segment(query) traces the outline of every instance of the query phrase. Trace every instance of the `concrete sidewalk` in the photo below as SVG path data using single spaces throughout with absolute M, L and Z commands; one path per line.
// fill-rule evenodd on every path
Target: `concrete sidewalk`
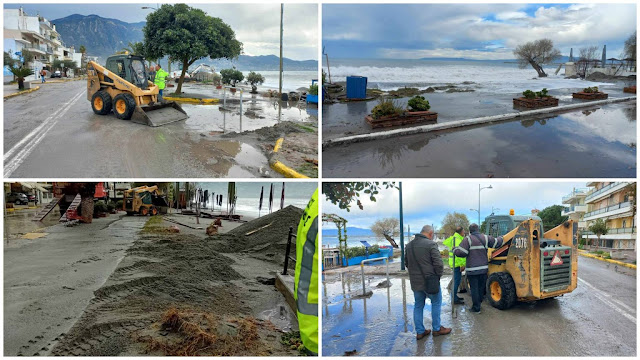
M 72 227 L 57 225 L 46 228 L 47 235 L 37 239 L 12 241 L 4 250 L 4 356 L 26 355 L 46 355 L 52 347 L 72 326 L 81 316 L 85 308 L 94 295 L 94 291 L 100 288 L 116 267 L 148 218 L 119 216 L 112 216 L 105 218 L 95 218 L 92 224 L 83 224 Z

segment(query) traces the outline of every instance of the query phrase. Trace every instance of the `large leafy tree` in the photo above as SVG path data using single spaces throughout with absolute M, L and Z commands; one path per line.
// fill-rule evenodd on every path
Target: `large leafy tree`
M 175 93 L 180 94 L 186 71 L 197 60 L 206 57 L 214 59 L 224 58 L 231 59 L 238 57 L 242 52 L 242 43 L 235 38 L 235 34 L 231 27 L 218 18 L 209 16 L 202 10 L 193 8 L 185 4 L 163 4 L 161 8 L 148 15 L 146 24 L 143 30 L 144 34 L 145 54 L 150 58 L 161 58 L 168 54 L 173 61 L 179 61 L 182 65 L 182 71 Z
M 596 249 L 597 251 L 599 244 L 600 246 L 600 241 L 601 235 L 606 235 L 608 231 L 608 229 L 604 220 L 605 219 L 599 218 L 601 219 L 598 219 L 589 226 L 589 231 L 593 232 L 597 237 Z M 593 242 L 592 240 L 592 244 L 593 246 Z
M 560 51 L 554 47 L 553 41 L 549 39 L 540 39 L 520 45 L 513 51 L 514 54 L 519 63 L 520 68 L 525 68 L 529 65 L 537 71 L 539 77 L 546 77 L 547 75 L 542 66 L 551 63 L 561 57 Z
M 544 231 L 547 231 L 561 224 L 569 218 L 566 216 L 562 216 L 561 213 L 564 207 L 560 205 L 553 205 L 543 209 L 543 210 L 538 213 L 538 216 L 542 219 L 544 227 Z

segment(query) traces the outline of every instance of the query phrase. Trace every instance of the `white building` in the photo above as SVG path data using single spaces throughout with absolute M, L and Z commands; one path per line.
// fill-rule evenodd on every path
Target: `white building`
M 590 190 L 589 188 L 574 188 L 570 193 L 562 197 L 562 202 L 565 206 L 561 213 L 562 216 L 567 216 L 573 221 L 578 223 L 578 231 L 583 232 L 586 228 L 586 223 L 583 218 L 584 214 L 588 211 L 588 207 L 585 203 L 585 199 L 587 194 Z
M 38 15 L 32 16 L 26 14 L 22 8 L 18 9 L 4 9 L 4 22 L 3 41 L 4 51 L 10 52 L 13 57 L 24 62 L 34 70 L 34 76 L 26 80 L 31 80 L 36 77 L 42 68 L 51 66 L 54 60 L 64 60 L 64 59 L 77 61 L 79 67 L 81 64 L 81 54 L 75 55 L 74 49 L 64 47 L 62 40 L 56 29 L 55 25 L 43 17 Z M 28 50 L 34 55 L 33 58 L 25 59 L 22 56 L 22 50 Z M 9 76 L 11 75 L 5 66 L 4 75 Z

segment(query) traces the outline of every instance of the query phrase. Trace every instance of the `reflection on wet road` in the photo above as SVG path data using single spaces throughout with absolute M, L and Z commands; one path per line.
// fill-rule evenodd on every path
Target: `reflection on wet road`
M 604 107 L 558 115 L 470 128 L 464 130 L 415 135 L 327 148 L 323 153 L 323 174 L 327 177 L 558 177 L 634 177 L 636 170 L 636 103 L 610 104 Z
M 469 313 L 464 306 L 457 306 L 458 316 L 454 319 L 451 314 L 450 294 L 446 288 L 451 276 L 442 277 L 443 301 L 441 314 L 442 325 L 454 329 L 449 336 L 429 337 L 416 341 L 413 323 L 413 295 L 408 278 L 402 277 L 392 278 L 391 288 L 377 288 L 377 284 L 385 280 L 385 276 L 371 276 L 366 279 L 367 286 L 374 294 L 367 298 L 355 298 L 362 293 L 362 278 L 356 273 L 323 275 L 322 300 L 323 356 L 340 356 L 355 349 L 360 356 L 430 356 L 434 355 L 455 356 L 582 356 L 634 356 L 636 352 L 636 286 L 635 271 L 611 269 L 603 262 L 579 257 L 580 283 L 575 291 L 562 297 L 530 303 L 518 303 L 513 308 L 503 311 L 492 308 L 485 300 L 480 314 Z M 427 300 L 424 320 L 426 329 L 431 325 L 430 304 Z M 468 294 L 461 294 L 468 305 L 472 302 Z

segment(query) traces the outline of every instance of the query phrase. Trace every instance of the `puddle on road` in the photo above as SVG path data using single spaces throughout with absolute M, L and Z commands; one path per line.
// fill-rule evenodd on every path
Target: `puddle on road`
M 189 116 L 183 125 L 186 129 L 200 132 L 216 134 L 222 133 L 251 131 L 266 127 L 274 126 L 278 123 L 283 121 L 306 122 L 314 120 L 314 115 L 317 119 L 317 109 L 312 109 L 298 108 L 294 106 L 281 107 L 278 102 L 261 101 L 253 100 L 244 100 L 243 105 L 242 114 L 240 113 L 239 104 L 227 103 L 227 110 L 222 110 L 222 104 L 218 105 L 203 105 L 183 104 L 182 106 Z
M 59 224 L 58 219 L 59 221 L 60 214 L 57 207 L 48 214 L 42 222 L 33 221 L 34 215 L 42 208 L 34 209 L 21 209 L 25 206 L 17 206 L 21 210 L 16 210 L 12 213 L 6 213 L 4 222 L 6 231 L 10 237 L 15 237 L 47 227 Z
M 416 342 L 413 319 L 414 298 L 408 278 L 390 278 L 391 288 L 376 288 L 379 283 L 386 280 L 385 276 L 366 276 L 366 288 L 374 293 L 369 298 L 353 298 L 362 293 L 362 282 L 360 274 L 334 274 L 323 276 L 323 303 L 322 307 L 323 319 L 323 356 L 343 356 L 346 351 L 357 350 L 357 355 L 368 356 L 412 356 L 451 355 L 456 340 L 450 336 L 435 337 L 430 336 L 423 341 Z M 441 314 L 442 326 L 451 327 L 451 308 L 449 294 L 446 288 L 451 277 L 446 276 L 441 279 L 441 287 L 443 291 Z M 428 300 L 424 310 L 424 326 L 431 328 L 431 306 Z
M 332 147 L 324 151 L 324 174 L 330 177 L 368 176 L 407 177 L 463 177 L 467 176 L 516 177 L 634 177 L 636 170 L 636 103 L 628 104 L 614 104 L 603 107 L 550 116 L 470 128 L 464 130 L 406 136 L 399 138 Z
M 254 177 L 257 176 L 247 169 L 256 169 L 256 171 L 262 173 L 269 167 L 267 157 L 257 148 L 249 144 L 234 140 L 210 140 L 202 139 L 202 140 L 191 143 L 189 153 L 194 155 L 196 159 L 212 170 L 214 176 L 247 177 Z

